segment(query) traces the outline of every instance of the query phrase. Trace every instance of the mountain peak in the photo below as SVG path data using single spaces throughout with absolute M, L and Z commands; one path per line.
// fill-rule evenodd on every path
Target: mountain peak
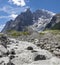
M 23 11 L 26 12 L 30 12 L 32 10 L 29 8 L 27 8 Z
M 26 12 L 29 12 L 30 10 L 30 8 L 28 8 L 27 7 Z
M 38 30 L 36 31 L 44 29 L 47 23 L 49 23 L 51 18 L 53 17 L 52 12 L 42 9 L 41 10 L 39 9 L 34 12 L 31 11 L 30 8 L 26 8 L 28 9 L 24 12 L 20 12 L 22 13 L 16 17 L 14 21 L 11 21 L 7 23 L 3 30 L 3 32 L 8 31 L 6 30 L 13 30 L 22 31 L 27 27 L 37 24 L 35 28 L 35 26 L 33 27 L 36 29 Z M 37 23 L 37 22 L 38 22 L 39 23 Z M 38 25 L 38 26 L 37 27 L 37 25 Z M 9 28 L 10 29 L 8 29 L 8 28 Z

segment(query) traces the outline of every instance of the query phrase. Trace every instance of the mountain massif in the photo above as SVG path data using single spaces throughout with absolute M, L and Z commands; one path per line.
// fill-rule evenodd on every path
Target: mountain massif
M 22 31 L 26 30 L 24 29 L 29 27 L 36 31 L 40 31 L 39 32 L 43 30 L 44 30 L 48 23 L 50 23 L 50 22 L 52 18 L 52 17 L 56 14 L 49 11 L 43 9 L 39 10 L 37 10 L 34 12 L 32 12 L 29 8 L 24 12 L 23 12 L 14 19 L 16 20 L 12 20 L 8 21 L 2 31 L 3 32 L 7 32 L 9 30 L 13 30 Z

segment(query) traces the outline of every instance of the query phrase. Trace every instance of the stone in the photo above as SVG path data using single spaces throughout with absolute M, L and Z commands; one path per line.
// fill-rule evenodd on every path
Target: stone
M 0 58 L 0 65 L 6 65 L 11 62 L 10 61 L 9 57 L 4 57 Z
M 10 54 L 15 55 L 15 50 L 13 48 L 10 52 Z
M 59 51 L 55 51 L 53 52 L 56 56 L 60 56 L 60 52 Z
M 60 49 L 60 46 L 56 47 L 59 49 Z
M 9 51 L 2 45 L 0 45 L 0 51 L 3 53 L 7 53 Z
M 27 46 L 27 50 L 33 50 L 33 47 L 29 46 L 28 48 Z
M 34 60 L 35 61 L 42 60 L 46 60 L 46 57 L 43 55 L 37 55 Z
M 10 55 L 9 59 L 10 57 L 10 61 L 11 60 L 16 57 L 14 55 Z

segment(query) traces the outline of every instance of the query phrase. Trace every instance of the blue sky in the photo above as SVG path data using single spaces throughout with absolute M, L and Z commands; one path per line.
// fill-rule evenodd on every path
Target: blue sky
M 37 9 L 45 9 L 51 11 L 55 13 L 60 13 L 60 0 L 0 0 L 0 30 L 4 27 L 5 23 L 11 19 L 13 19 L 19 14 L 23 11 L 25 11 L 28 7 L 31 8 L 32 11 L 35 11 Z

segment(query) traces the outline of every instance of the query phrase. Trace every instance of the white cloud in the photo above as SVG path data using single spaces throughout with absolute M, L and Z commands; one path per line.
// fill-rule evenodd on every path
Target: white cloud
M 14 4 L 18 6 L 21 6 L 22 7 L 26 5 L 25 0 L 9 0 L 9 2 Z
M 23 7 L 19 7 L 15 8 L 9 5 L 6 5 L 0 8 L 0 12 L 5 12 L 7 14 L 5 15 L 0 15 L 0 19 L 4 19 L 8 20 L 13 19 L 14 20 L 18 15 L 19 14 L 22 12 L 27 11 L 25 10 L 29 7 L 27 6 Z
M 6 13 L 10 15 L 13 14 L 19 14 L 25 10 L 28 6 L 22 7 L 15 7 L 17 8 L 7 5 L 2 7 L 1 6 L 0 11 L 1 11 Z
M 1 24 L 0 27 L 0 32 L 1 32 L 5 25 L 6 24 Z
M 12 14 L 8 16 L 0 16 L 0 19 L 13 19 L 13 20 L 18 16 L 16 14 Z M 0 26 L 0 32 L 1 32 L 5 25 L 5 24 L 1 25 Z
M 6 5 L 8 6 L 4 6 L 0 8 L 0 11 L 2 11 L 8 14 L 16 13 L 15 10 L 16 9 L 18 8 L 13 8 L 13 7 Z
M 14 19 L 19 15 L 15 14 L 11 14 L 9 17 L 13 19 Z
M 10 6 L 6 6 L 8 5 L 2 7 L 1 6 L 0 11 L 7 13 L 7 15 L 5 17 L 4 15 L 0 16 L 0 19 L 4 19 L 2 18 L 7 19 L 15 19 L 19 13 L 20 14 L 22 12 L 24 12 L 28 7 L 27 6 L 23 7 L 20 8 L 20 7 L 15 8 Z
M 8 16 L 0 16 L 0 19 L 7 19 L 7 18 L 11 19 L 15 19 L 18 15 L 16 14 L 12 14 Z

